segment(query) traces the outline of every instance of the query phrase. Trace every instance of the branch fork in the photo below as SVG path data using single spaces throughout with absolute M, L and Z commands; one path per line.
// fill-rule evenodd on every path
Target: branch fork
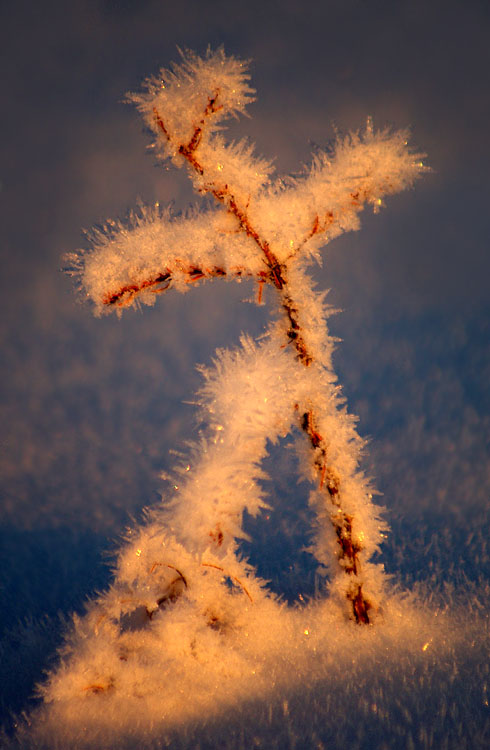
M 326 308 L 304 268 L 311 259 L 318 258 L 320 247 L 343 232 L 358 228 L 358 214 L 366 204 L 378 210 L 385 196 L 410 186 L 425 169 L 419 155 L 408 152 L 405 132 L 374 131 L 370 122 L 365 130 L 338 140 L 331 153 L 317 154 L 309 171 L 295 180 L 273 182 L 271 164 L 257 158 L 248 143 L 226 144 L 217 131 L 225 119 L 241 113 L 253 98 L 245 65 L 219 51 L 202 59 L 192 55 L 158 79 L 149 79 L 146 92 L 131 96 L 155 135 L 159 152 L 178 166 L 186 164 L 197 192 L 215 197 L 216 210 L 207 214 L 175 218 L 149 211 L 109 236 L 97 235 L 93 251 L 82 259 L 81 283 L 100 311 L 128 306 L 139 300 L 152 304 L 156 295 L 173 288 L 183 291 L 191 285 L 210 279 L 254 279 L 258 284 L 260 305 L 264 283 L 273 289 L 279 322 L 269 330 L 270 347 L 276 346 L 276 359 L 294 354 L 290 361 L 291 377 L 302 385 L 286 387 L 289 400 L 274 418 L 278 423 L 289 410 L 286 432 L 294 422 L 300 429 L 308 449 L 307 470 L 317 484 L 311 502 L 318 515 L 318 531 L 314 551 L 320 561 L 334 560 L 336 587 L 346 603 L 350 618 L 361 625 L 371 623 L 383 575 L 368 559 L 378 547 L 383 527 L 372 504 L 368 484 L 357 467 L 361 442 L 334 386 L 330 360 L 333 344 L 326 331 Z M 195 529 L 189 530 L 176 500 L 169 518 L 191 545 L 211 545 L 221 556 L 234 553 L 234 535 L 240 534 L 240 516 L 246 504 L 238 490 L 235 504 L 217 487 L 211 524 L 196 511 Z M 234 427 L 230 424 L 213 444 L 219 460 L 220 440 L 230 440 Z M 259 457 L 265 449 L 265 435 L 253 436 Z M 247 463 L 252 476 L 257 476 L 257 457 Z M 294 387 L 309 389 L 309 395 L 298 397 Z M 227 223 L 231 230 L 219 231 Z M 198 476 L 189 480 L 199 484 Z

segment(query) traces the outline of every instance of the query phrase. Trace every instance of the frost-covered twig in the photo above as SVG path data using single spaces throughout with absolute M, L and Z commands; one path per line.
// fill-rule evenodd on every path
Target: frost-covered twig
M 290 348 L 305 371 L 301 399 L 290 392 L 289 407 L 309 446 L 308 474 L 318 485 L 311 498 L 319 519 L 314 551 L 320 562 L 329 563 L 328 549 L 339 565 L 333 586 L 349 604 L 351 617 L 361 623 L 369 623 L 382 584 L 379 569 L 368 562 L 378 544 L 382 527 L 371 501 L 370 487 L 358 468 L 359 439 L 334 387 L 330 359 L 333 344 L 326 333 L 326 306 L 304 271 L 305 262 L 318 255 L 320 247 L 344 231 L 359 228 L 358 214 L 367 203 L 377 212 L 385 196 L 406 188 L 424 169 L 420 155 L 408 151 L 406 132 L 374 131 L 370 120 L 363 132 L 339 138 L 331 152 L 317 154 L 309 171 L 297 179 L 273 180 L 271 164 L 255 156 L 249 143 L 227 144 L 220 131 L 224 120 L 243 112 L 253 96 L 245 64 L 218 51 L 201 58 L 189 52 L 180 64 L 147 81 L 144 93 L 130 95 L 155 135 L 155 147 L 161 156 L 186 167 L 198 193 L 212 195 L 218 203 L 216 210 L 179 219 L 145 210 L 127 226 L 119 225 L 107 235 L 97 234 L 92 253 L 82 259 L 82 284 L 99 310 L 131 304 L 136 297 L 151 303 L 155 294 L 171 286 L 182 290 L 200 279 L 251 277 L 274 288 L 280 314 L 277 324 L 271 329 L 268 347 Z M 220 547 L 224 540 L 223 508 L 213 508 L 211 529 L 202 533 Z M 233 538 L 239 534 L 243 503 L 238 502 L 228 533 Z M 257 452 L 248 469 L 243 468 L 244 481 L 248 480 L 263 450 Z M 277 387 L 264 397 L 277 399 Z M 172 523 L 179 517 L 179 509 L 173 507 Z M 293 380 L 293 365 L 289 363 L 289 376 Z M 201 499 L 204 514 L 209 510 Z
M 382 566 L 371 563 L 385 527 L 373 502 L 371 486 L 359 467 L 363 443 L 345 406 L 331 363 L 334 341 L 328 334 L 325 294 L 317 291 L 305 268 L 331 238 L 359 227 L 358 214 L 367 203 L 377 211 L 386 196 L 409 186 L 424 169 L 418 154 L 409 153 L 404 132 L 374 131 L 370 121 L 362 132 L 338 139 L 331 151 L 315 155 L 311 168 L 298 178 L 274 179 L 271 164 L 257 157 L 248 142 L 226 143 L 221 132 L 225 118 L 243 113 L 252 96 L 246 65 L 218 50 L 202 58 L 188 52 L 180 64 L 148 81 L 144 93 L 131 95 L 154 134 L 157 153 L 187 169 L 197 191 L 215 198 L 215 208 L 173 217 L 169 210 L 142 208 L 125 223 L 113 222 L 93 233 L 91 250 L 69 255 L 69 265 L 99 315 L 138 303 L 153 304 L 158 294 L 172 288 L 183 292 L 202 280 L 251 278 L 271 288 L 277 316 L 258 344 L 244 335 L 237 351 L 219 351 L 212 368 L 202 368 L 205 383 L 198 397 L 208 428 L 175 473 L 173 500 L 149 510 L 146 523 L 130 531 L 120 551 L 112 586 L 89 606 L 85 618 L 77 619 L 62 661 L 42 689 L 46 701 L 54 703 L 53 722 L 76 721 L 79 704 L 84 716 L 90 697 L 111 694 L 116 707 L 135 697 L 132 714 L 137 717 L 142 696 L 161 717 L 199 711 L 199 697 L 219 673 L 227 686 L 245 684 L 263 663 L 271 663 L 276 645 L 292 637 L 299 645 L 312 631 L 323 632 L 332 617 L 330 601 L 338 601 L 350 620 L 364 624 L 372 622 L 383 596 L 385 580 Z M 268 504 L 259 480 L 265 476 L 261 467 L 268 445 L 296 429 L 301 475 L 314 484 L 309 500 L 317 519 L 311 552 L 331 573 L 331 600 L 287 611 L 238 552 L 244 511 L 255 515 Z M 94 697 L 90 707 L 98 721 L 107 722 L 103 705 Z M 193 705 L 185 699 L 192 682 Z
M 338 139 L 331 151 L 316 155 L 310 169 L 297 179 L 273 179 L 271 163 L 257 157 L 248 142 L 227 143 L 221 132 L 225 118 L 243 113 L 252 96 L 246 65 L 218 50 L 202 58 L 188 52 L 180 64 L 148 81 L 144 93 L 131 95 L 154 134 L 158 154 L 187 169 L 197 191 L 215 197 L 215 208 L 178 217 L 157 208 L 142 208 L 125 223 L 114 222 L 93 234 L 91 251 L 69 255 L 70 266 L 99 314 L 140 302 L 152 304 L 158 294 L 172 288 L 183 291 L 202 280 L 251 278 L 272 288 L 277 316 L 259 345 L 245 336 L 236 352 L 220 352 L 212 368 L 203 370 L 205 382 L 199 398 L 210 428 L 176 472 L 176 496 L 170 503 L 150 510 L 147 523 L 131 532 L 120 552 L 113 586 L 89 607 L 86 617 L 75 622 L 72 648 L 43 690 L 47 701 L 80 700 L 82 696 L 111 692 L 121 697 L 153 694 L 152 680 L 162 680 L 162 652 L 168 663 L 165 674 L 186 674 L 187 664 L 201 663 L 205 677 L 210 662 L 221 657 L 230 676 L 248 674 L 246 659 L 237 649 L 254 629 L 262 634 L 285 614 L 238 551 L 244 510 L 255 516 L 267 503 L 260 485 L 268 445 L 298 427 L 302 475 L 315 484 L 309 499 L 318 519 L 311 553 L 332 571 L 331 593 L 355 623 L 370 623 L 382 597 L 384 581 L 383 567 L 370 562 L 385 528 L 372 501 L 371 488 L 358 465 L 363 444 L 345 407 L 331 364 L 333 341 L 327 333 L 325 295 L 316 291 L 305 269 L 329 240 L 359 226 L 358 214 L 367 203 L 377 211 L 386 196 L 409 186 L 424 169 L 420 155 L 409 153 L 404 132 L 374 131 L 370 121 L 362 132 Z M 314 622 L 321 622 L 321 610 L 315 611 Z M 260 639 L 249 641 L 260 652 Z

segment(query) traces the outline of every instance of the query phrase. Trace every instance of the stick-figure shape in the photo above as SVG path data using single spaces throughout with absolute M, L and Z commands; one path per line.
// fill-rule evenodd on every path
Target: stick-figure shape
M 248 142 L 227 143 L 222 134 L 223 121 L 242 112 L 253 99 L 246 64 L 228 56 L 221 49 L 201 57 L 186 52 L 181 63 L 147 81 L 144 92 L 130 95 L 155 137 L 154 146 L 159 155 L 186 169 L 198 193 L 214 197 L 215 209 L 176 218 L 158 208 L 141 210 L 128 224 L 115 223 L 93 234 L 92 251 L 72 258 L 79 271 L 83 288 L 99 311 L 119 310 L 138 301 L 149 303 L 169 288 L 184 290 L 202 280 L 252 278 L 258 283 L 260 302 L 264 284 L 274 290 L 270 296 L 277 313 L 266 344 L 257 347 L 247 340 L 238 356 L 228 362 L 228 377 L 238 381 L 245 370 L 254 370 L 253 362 L 284 363 L 285 376 L 278 375 L 287 402 L 283 405 L 277 384 L 269 383 L 260 396 L 289 413 L 286 430 L 294 423 L 304 435 L 306 472 L 316 485 L 310 500 L 318 516 L 314 553 L 323 564 L 333 558 L 335 573 L 332 587 L 346 604 L 350 617 L 358 623 L 369 623 L 378 605 L 383 579 L 381 568 L 368 560 L 378 547 L 384 526 L 372 501 L 372 489 L 357 465 L 361 442 L 340 397 L 331 366 L 332 341 L 327 334 L 324 294 L 317 292 L 304 267 L 318 257 L 321 247 L 343 232 L 359 228 L 358 213 L 368 204 L 377 212 L 385 196 L 409 187 L 425 169 L 420 155 L 408 151 L 406 132 L 374 131 L 370 119 L 362 132 L 338 138 L 329 150 L 315 153 L 311 166 L 296 178 L 274 178 L 271 163 L 257 157 Z M 230 493 L 216 490 L 213 503 L 202 501 L 193 484 L 194 505 L 203 502 L 203 513 L 189 514 L 190 498 L 174 503 L 168 517 L 178 537 L 198 539 L 219 553 L 230 548 L 240 531 L 241 515 L 249 497 L 237 490 L 231 502 Z M 253 485 L 252 466 L 263 453 L 268 430 L 263 429 L 261 446 L 245 473 Z M 203 482 L 208 454 L 190 482 Z M 235 414 L 246 408 L 236 400 L 225 407 Z M 181 590 L 188 577 L 183 570 L 177 577 Z M 164 565 L 179 567 L 175 560 Z

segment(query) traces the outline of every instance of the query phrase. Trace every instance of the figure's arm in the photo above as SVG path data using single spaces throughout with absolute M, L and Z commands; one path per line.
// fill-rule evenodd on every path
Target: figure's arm
M 319 248 L 344 232 L 360 229 L 359 213 L 369 204 L 376 213 L 383 205 L 384 198 L 410 187 L 423 172 L 428 171 L 422 160 L 425 155 L 409 151 L 407 131 L 374 130 L 369 119 L 365 130 L 337 139 L 330 152 L 317 152 L 309 171 L 303 177 L 291 180 L 286 188 L 280 185 L 250 208 L 257 227 L 267 228 L 269 241 L 281 262 L 286 262 L 293 257 L 303 255 L 317 255 Z
M 90 236 L 91 250 L 68 254 L 65 259 L 69 266 L 69 272 L 78 277 L 83 294 L 94 303 L 97 314 L 120 309 L 137 301 L 152 305 L 156 295 L 171 287 L 182 292 L 201 280 L 220 277 L 231 278 L 253 277 L 260 281 L 263 273 L 263 264 L 253 241 L 242 233 L 237 233 L 233 222 L 224 210 L 184 217 L 172 217 L 169 211 L 162 212 L 157 208 L 140 208 L 140 212 L 132 215 L 127 223 L 113 222 L 99 230 L 93 230 Z
M 253 100 L 253 91 L 248 84 L 247 65 L 217 50 L 202 57 L 187 52 L 180 64 L 147 81 L 145 91 L 128 97 L 139 109 L 156 137 L 154 145 L 160 156 L 171 159 L 177 167 L 187 165 L 198 193 L 212 193 L 221 205 L 217 210 L 178 218 L 151 208 L 132 215 L 127 223 L 113 222 L 91 233 L 91 250 L 68 255 L 66 259 L 72 273 L 78 277 L 84 294 L 94 302 L 98 313 L 132 304 L 137 299 L 150 305 L 157 294 L 171 287 L 183 291 L 192 283 L 206 278 L 223 277 L 235 278 L 252 277 L 263 283 L 269 275 L 269 269 L 263 250 L 247 223 L 246 207 L 251 195 L 258 192 L 269 182 L 270 164 L 255 157 L 248 143 L 226 144 L 218 132 L 224 120 L 244 112 L 246 105 Z

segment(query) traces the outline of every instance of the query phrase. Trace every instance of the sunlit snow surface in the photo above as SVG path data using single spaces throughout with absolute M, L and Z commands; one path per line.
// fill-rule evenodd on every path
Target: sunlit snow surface
M 90 747 L 95 748 L 335 748 L 485 748 L 489 739 L 485 732 L 488 698 L 486 690 L 489 669 L 488 624 L 485 611 L 489 588 L 469 590 L 464 599 L 454 604 L 454 591 L 441 595 L 438 601 L 422 592 L 409 595 L 393 594 L 376 626 L 363 628 L 342 620 L 341 615 L 328 601 L 298 609 L 276 606 L 269 601 L 248 607 L 239 595 L 236 600 L 247 629 L 221 632 L 204 626 L 192 644 L 178 622 L 187 604 L 160 618 L 171 617 L 159 652 L 150 646 L 161 623 L 152 621 L 139 652 L 137 669 L 124 660 L 115 679 L 121 682 L 121 690 L 79 691 L 79 697 L 42 708 L 31 719 L 33 726 L 21 730 L 17 741 L 21 747 L 52 748 Z M 449 608 L 443 601 L 450 596 L 453 603 Z M 150 658 L 145 663 L 145 647 Z M 87 684 L 94 678 L 87 673 Z

